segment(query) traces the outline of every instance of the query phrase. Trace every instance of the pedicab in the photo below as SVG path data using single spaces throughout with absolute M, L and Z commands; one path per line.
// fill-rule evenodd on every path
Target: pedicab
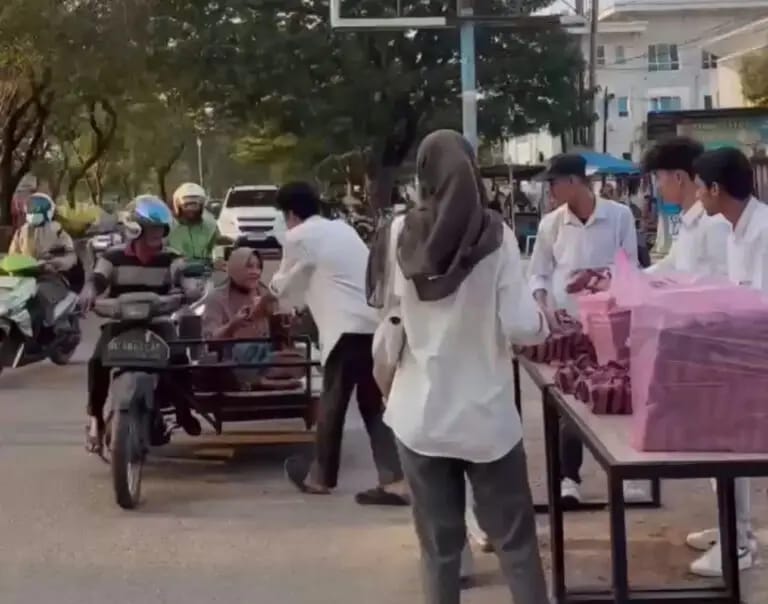
M 181 428 L 190 436 L 198 436 L 203 432 L 198 416 L 209 424 L 217 434 L 222 434 L 226 423 L 292 419 L 301 419 L 308 431 L 314 426 L 321 385 L 319 354 L 308 336 L 290 330 L 291 317 L 273 316 L 270 338 L 241 340 L 180 339 L 173 313 L 185 305 L 185 295 L 176 293 L 166 296 L 148 293 L 129 293 L 119 297 L 97 300 L 94 311 L 108 319 L 112 337 L 103 349 L 102 362 L 112 373 L 106 443 L 110 450 L 113 485 L 118 506 L 132 510 L 140 503 L 142 474 L 149 449 L 169 443 L 174 430 Z M 231 351 L 239 344 L 268 344 L 275 354 L 252 362 L 235 362 Z

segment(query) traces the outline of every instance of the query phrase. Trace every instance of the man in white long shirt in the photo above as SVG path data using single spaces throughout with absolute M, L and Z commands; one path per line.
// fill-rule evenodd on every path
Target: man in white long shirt
M 658 192 L 666 202 L 680 205 L 682 214 L 679 234 L 666 257 L 651 267 L 648 272 L 682 272 L 704 277 L 709 276 L 727 276 L 727 241 L 731 231 L 730 223 L 721 215 L 708 216 L 697 196 L 697 190 L 693 168 L 695 160 L 704 153 L 704 147 L 698 142 L 686 137 L 676 137 L 654 146 L 646 155 L 643 162 L 645 170 L 654 176 Z
M 535 299 L 553 323 L 555 310 L 564 309 L 575 315 L 577 311 L 575 297 L 566 291 L 567 287 L 574 275 L 585 269 L 607 268 L 613 264 L 617 251 L 624 250 L 636 265 L 638 252 L 636 228 L 631 210 L 626 206 L 610 200 L 596 198 L 586 173 L 586 161 L 581 155 L 565 154 L 553 158 L 543 177 L 549 182 L 552 196 L 563 204 L 542 218 L 529 267 L 530 285 Z M 561 489 L 564 505 L 576 505 L 581 501 L 580 486 L 581 480 L 580 471 L 583 460 L 583 446 L 577 433 L 569 423 L 564 421 L 561 430 L 560 455 L 563 472 Z M 627 499 L 633 499 L 633 493 L 627 493 Z
M 297 488 L 309 494 L 326 494 L 336 487 L 339 469 L 342 437 L 348 403 L 355 388 L 361 415 L 366 426 L 379 476 L 379 485 L 355 496 L 359 504 L 407 505 L 402 472 L 392 431 L 384 424 L 382 395 L 373 377 L 372 342 L 378 319 L 376 311 L 368 306 L 365 293 L 365 276 L 369 250 L 354 229 L 343 221 L 326 219 L 319 214 L 321 200 L 313 188 L 305 183 L 289 183 L 278 191 L 276 203 L 284 215 L 287 228 L 281 266 L 270 282 L 270 290 L 279 300 L 297 305 L 306 302 L 318 328 L 323 369 L 323 388 L 318 417 L 315 459 L 311 465 L 300 457 L 289 458 L 285 464 L 286 475 Z
M 727 276 L 735 283 L 768 293 L 768 207 L 753 196 L 753 174 L 750 162 L 742 152 L 733 148 L 724 148 L 704 153 L 694 164 L 698 196 L 708 216 L 722 215 L 733 228 L 727 243 Z M 736 479 L 735 489 L 739 567 L 741 571 L 752 567 L 758 546 L 751 528 L 750 482 L 748 478 Z M 718 530 L 713 529 L 688 535 L 687 545 L 706 552 L 691 565 L 691 572 L 708 577 L 722 577 L 722 560 Z

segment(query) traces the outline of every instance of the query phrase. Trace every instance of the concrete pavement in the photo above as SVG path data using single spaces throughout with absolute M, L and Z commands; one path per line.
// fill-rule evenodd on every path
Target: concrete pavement
M 198 441 L 182 438 L 153 457 L 144 477 L 144 505 L 136 512 L 123 512 L 114 504 L 108 466 L 83 451 L 85 357 L 91 348 L 84 344 L 73 366 L 61 368 L 44 364 L 0 375 L 0 604 L 175 604 L 248 603 L 333 604 L 364 599 L 367 604 L 419 603 L 418 555 L 408 510 L 360 508 L 351 499 L 356 490 L 369 486 L 375 475 L 360 420 L 352 413 L 347 433 L 339 493 L 314 499 L 297 493 L 283 480 L 281 465 L 286 454 L 298 447 L 262 447 L 243 435 Z M 638 583 L 687 581 L 686 565 L 695 556 L 682 545 L 685 532 L 712 524 L 715 499 L 706 482 L 664 483 L 664 510 L 630 513 L 631 575 Z M 566 528 L 570 581 L 592 584 L 610 579 L 606 513 L 570 515 Z M 545 497 L 540 414 L 532 384 L 525 382 L 526 436 L 536 498 Z M 510 601 L 498 577 L 494 556 L 477 554 L 480 586 L 465 593 L 465 603 L 488 604 Z M 768 602 L 768 582 L 760 568 L 744 574 L 751 604 Z M 594 496 L 602 495 L 605 482 L 591 463 L 585 489 Z M 756 483 L 754 501 L 758 528 L 766 515 L 764 482 Z M 548 553 L 547 522 L 540 517 L 543 555 Z M 92 347 L 95 329 L 89 322 L 87 338 Z

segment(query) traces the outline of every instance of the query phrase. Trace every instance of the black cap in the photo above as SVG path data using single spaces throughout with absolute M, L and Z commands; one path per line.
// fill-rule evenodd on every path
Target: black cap
M 586 178 L 587 161 L 584 157 L 578 154 L 566 154 L 568 153 L 555 156 L 550 160 L 549 165 L 545 171 L 539 176 L 538 180 L 550 180 L 563 177 L 577 177 Z

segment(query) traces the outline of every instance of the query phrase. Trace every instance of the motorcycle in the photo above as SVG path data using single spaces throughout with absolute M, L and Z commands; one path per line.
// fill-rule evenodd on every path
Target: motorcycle
M 107 437 L 111 452 L 111 465 L 113 485 L 118 505 L 124 509 L 135 509 L 140 499 L 143 467 L 151 445 L 156 444 L 158 431 L 165 435 L 163 416 L 156 395 L 161 374 L 171 363 L 171 343 L 176 337 L 176 329 L 170 317 L 184 302 L 184 294 L 159 295 L 151 293 L 127 293 L 118 297 L 97 300 L 94 307 L 96 314 L 109 320 L 108 324 L 113 334 L 102 353 L 102 364 L 113 372 L 110 387 L 110 399 L 112 407 L 112 418 Z
M 57 365 L 64 365 L 69 362 L 81 340 L 79 319 L 78 296 L 69 290 L 69 285 L 62 275 L 49 272 L 45 267 L 47 262 L 21 255 L 5 256 L 0 269 L 0 371 L 6 367 L 18 368 L 47 358 Z M 59 300 L 50 308 L 42 308 L 37 296 L 42 292 Z M 50 257 L 67 253 L 64 249 L 55 249 L 50 251 Z

